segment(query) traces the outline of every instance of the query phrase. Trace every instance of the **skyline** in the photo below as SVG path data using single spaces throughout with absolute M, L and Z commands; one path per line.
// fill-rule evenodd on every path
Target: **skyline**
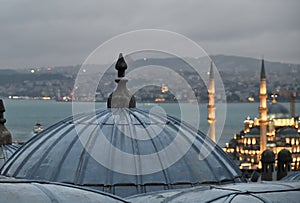
M 169 0 L 162 2 L 157 0 L 144 2 L 136 1 L 97 1 L 91 0 L 83 2 L 65 1 L 52 1 L 47 3 L 34 0 L 21 1 L 13 0 L 8 2 L 2 1 L 0 12 L 1 31 L 0 36 L 0 68 L 25 68 L 47 66 L 58 66 L 82 64 L 87 56 L 102 43 L 122 33 L 141 29 L 164 29 L 184 35 L 197 43 L 210 55 L 223 54 L 259 58 L 264 55 L 265 60 L 300 64 L 300 32 L 299 15 L 297 10 L 300 6 L 300 2 L 295 0 L 283 1 L 256 1 L 246 0 L 241 2 L 236 0 L 222 1 L 218 0 L 212 1 L 194 1 L 176 2 Z

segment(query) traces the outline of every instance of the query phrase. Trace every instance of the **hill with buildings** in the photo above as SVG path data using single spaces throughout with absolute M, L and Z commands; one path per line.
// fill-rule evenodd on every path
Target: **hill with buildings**
M 11 96 L 35 98 L 47 97 L 54 99 L 59 99 L 62 97 L 71 97 L 75 79 L 80 68 L 80 64 L 75 66 L 53 67 L 45 67 L 16 70 L 0 70 L 0 97 L 9 97 Z M 211 57 L 219 71 L 223 81 L 228 102 L 248 102 L 249 97 L 258 102 L 259 77 L 261 60 L 252 58 L 236 56 L 215 55 Z M 278 100 L 284 101 L 288 101 L 290 92 L 295 90 L 297 93 L 296 100 L 299 100 L 300 94 L 300 65 L 276 62 L 265 61 L 266 71 L 268 82 L 267 86 L 270 94 L 276 91 L 279 95 Z M 174 58 L 158 58 L 149 59 L 152 64 L 159 64 L 160 66 L 171 67 L 183 77 L 191 86 L 200 102 L 207 102 L 207 91 L 205 86 L 200 77 L 195 77 L 195 71 L 182 62 L 182 60 Z M 144 88 L 136 93 L 137 100 L 150 102 L 155 100 L 155 98 L 165 98 L 165 101 L 174 101 L 174 95 L 167 91 L 162 92 L 162 87 L 149 86 Z M 114 80 L 115 74 L 111 67 L 99 85 L 98 90 L 97 100 L 101 101 L 105 101 L 109 94 L 115 86 Z M 176 96 L 182 100 L 188 100 L 189 95 L 184 92 L 179 92 Z M 135 68 L 141 66 L 141 61 L 138 60 L 133 63 Z

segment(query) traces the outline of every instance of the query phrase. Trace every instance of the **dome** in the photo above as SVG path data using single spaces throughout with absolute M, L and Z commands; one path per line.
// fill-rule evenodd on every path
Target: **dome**
M 251 130 L 249 132 L 245 134 L 245 137 L 249 137 L 252 138 L 252 137 L 256 138 L 260 138 L 260 127 L 254 127 L 249 129 Z
M 3 165 L 12 155 L 21 145 L 13 144 L 9 144 L 7 145 L 1 145 L 0 148 L 0 169 Z
M 126 87 L 127 80 L 123 78 L 125 74 L 126 64 L 121 54 L 115 68 L 118 70 L 117 87 L 109 97 L 107 105 L 108 108 L 89 113 L 83 113 L 65 119 L 44 130 L 23 145 L 6 163 L 1 170 L 1 175 L 25 179 L 54 181 L 90 187 L 124 197 L 136 194 L 162 190 L 191 187 L 206 183 L 218 183 L 238 182 L 242 181 L 240 169 L 226 156 L 225 152 L 204 134 L 178 119 L 171 116 L 156 114 L 136 108 L 135 100 Z
M 292 154 L 286 149 L 282 149 L 278 154 L 278 162 L 289 163 L 293 162 L 292 161 Z
M 262 157 L 261 160 L 263 163 L 275 163 L 275 155 L 273 151 L 269 149 L 268 149 L 264 151 L 263 152 L 261 156 Z
M 110 203 L 127 202 L 118 197 L 114 196 L 110 194 L 97 191 L 93 190 L 65 184 L 36 181 L 23 180 L 5 179 L 0 179 L 0 202 L 20 203 L 24 203 L 33 202 L 38 203 L 57 202 L 55 203 L 64 202 L 74 202 L 78 203 L 95 202 L 106 202 Z
M 111 109 L 102 110 L 95 113 L 78 115 L 74 117 L 70 117 L 46 129 L 23 145 L 6 163 L 1 170 L 2 175 L 19 178 L 60 182 L 92 187 L 99 190 L 109 192 L 120 196 L 124 196 L 151 191 L 175 188 L 189 187 L 208 182 L 231 182 L 240 181 L 241 173 L 235 164 L 230 161 L 225 153 L 202 133 L 194 130 L 174 117 L 168 116 L 166 122 L 164 117 L 152 114 L 149 118 L 149 112 L 135 108 L 120 108 L 115 111 Z M 189 141 L 193 136 L 195 139 L 183 157 L 168 167 L 164 166 L 170 161 L 166 157 L 172 158 L 172 154 L 177 154 L 181 152 L 172 150 L 165 157 L 161 152 L 173 143 L 178 136 Z M 151 166 L 144 160 L 148 154 L 155 154 L 154 159 L 163 160 L 160 164 L 160 169 L 156 172 L 145 174 Z M 139 171 L 140 175 L 125 174 L 120 172 L 119 166 L 127 167 Z M 132 160 L 126 160 L 119 156 L 119 150 L 135 155 Z M 108 152 L 102 150 L 100 144 L 108 141 L 114 144 L 107 148 Z M 109 159 L 109 166 L 101 164 L 101 159 Z M 83 135 L 88 141 L 84 146 L 80 139 Z M 205 157 L 202 149 L 211 150 L 210 154 Z M 138 135 L 147 136 L 149 139 L 136 139 Z M 77 132 L 75 128 L 76 124 L 81 126 L 81 130 Z M 176 147 L 180 150 L 180 145 L 176 142 Z M 199 159 L 202 155 L 205 159 Z M 91 149 L 88 153 L 86 149 Z
M 297 130 L 298 129 L 296 129 L 292 127 L 283 127 L 279 129 L 278 128 L 276 135 L 279 137 L 288 137 L 293 138 L 291 137 L 298 138 L 300 137 L 300 135 Z
M 287 118 L 291 117 L 291 116 L 288 109 L 286 108 L 281 104 L 277 102 L 272 102 L 272 103 L 268 105 L 268 117 L 271 118 Z
M 130 202 L 139 203 L 149 202 L 153 203 L 166 202 L 184 202 L 188 203 L 201 202 L 219 202 L 217 203 L 228 202 L 236 203 L 245 202 L 298 202 L 299 198 L 300 182 L 296 182 L 276 181 L 278 182 L 266 181 L 268 182 L 250 183 L 246 183 L 230 184 L 222 186 L 200 186 L 195 188 L 183 189 L 168 191 L 164 191 L 156 192 L 148 194 L 138 195 L 127 198 Z
M 291 172 L 286 176 L 281 179 L 281 181 L 296 181 L 300 182 L 300 171 L 293 171 Z

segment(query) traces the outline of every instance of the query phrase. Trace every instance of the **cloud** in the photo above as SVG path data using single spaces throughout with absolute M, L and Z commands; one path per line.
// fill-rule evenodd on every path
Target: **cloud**
M 149 1 L 131 0 L 100 1 L 94 0 L 80 1 L 68 0 L 60 1 L 56 0 L 44 2 L 37 0 L 28 0 L 24 1 L 12 0 L 8 1 L 2 0 L 0 10 L 0 22 L 1 26 L 0 39 L 0 68 L 57 65 L 81 64 L 91 51 L 107 40 L 119 34 L 137 29 L 154 28 L 165 29 L 183 34 L 195 41 L 205 48 L 209 54 L 231 54 L 258 57 L 265 53 L 268 59 L 279 61 L 287 61 L 300 63 L 300 52 L 299 48 L 300 32 L 298 8 L 300 7 L 300 2 L 296 0 L 283 1 L 279 0 L 270 1 L 248 0 L 241 1 L 237 0 L 218 0 L 204 1 L 192 0 L 182 1 L 166 0 L 162 1 L 156 0 Z

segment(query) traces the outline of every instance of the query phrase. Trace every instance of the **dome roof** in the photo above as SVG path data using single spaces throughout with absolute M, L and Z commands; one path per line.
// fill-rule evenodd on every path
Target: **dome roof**
M 269 149 L 267 149 L 264 151 L 263 152 L 261 156 L 261 161 L 265 163 L 275 163 L 275 155 L 273 151 Z
M 299 138 L 300 136 L 300 135 L 297 130 L 298 129 L 296 129 L 292 127 L 281 127 L 283 128 L 279 128 L 277 131 L 276 135 L 280 137 L 292 137 Z
M 127 198 L 130 202 L 139 203 L 149 202 L 153 203 L 166 202 L 184 202 L 188 203 L 201 202 L 230 202 L 234 203 L 247 202 L 298 202 L 299 198 L 300 182 L 270 181 L 269 182 L 249 183 L 228 184 L 223 186 L 201 186 L 194 188 L 165 191 L 156 192 L 148 194 L 138 195 Z
M 286 149 L 282 149 L 278 154 L 278 162 L 286 162 L 291 163 L 292 161 L 292 156 L 291 152 Z
M 300 171 L 293 171 L 291 172 L 286 176 L 281 179 L 281 181 L 296 181 L 300 182 Z
M 124 202 L 128 202 L 120 198 L 110 194 L 90 189 L 82 188 L 75 186 L 65 184 L 36 181 L 23 180 L 9 179 L 0 179 L 0 202 L 21 203 L 36 202 L 34 203 L 68 202 L 84 203 L 89 202 L 106 202 L 111 203 Z
M 1 145 L 0 148 L 0 169 L 3 165 L 12 155 L 21 145 L 15 144 L 9 144 L 7 145 Z
M 224 152 L 202 133 L 173 117 L 169 116 L 165 117 L 135 108 L 117 108 L 101 110 L 91 113 L 84 113 L 61 121 L 46 129 L 23 145 L 6 163 L 1 170 L 2 175 L 28 179 L 54 181 L 92 187 L 99 190 L 109 192 L 123 197 L 135 194 L 158 190 L 177 188 L 191 187 L 202 183 L 237 182 L 241 181 L 241 173 L 237 167 L 227 156 Z M 185 151 L 184 146 L 188 146 Z
M 291 117 L 291 116 L 288 109 L 286 108 L 281 104 L 277 102 L 272 102 L 272 103 L 268 105 L 268 117 L 271 118 L 287 118 Z
M 255 126 L 255 127 L 250 128 L 250 131 L 244 135 L 246 136 L 244 137 L 249 137 L 253 138 L 251 137 L 260 138 L 260 127 Z

